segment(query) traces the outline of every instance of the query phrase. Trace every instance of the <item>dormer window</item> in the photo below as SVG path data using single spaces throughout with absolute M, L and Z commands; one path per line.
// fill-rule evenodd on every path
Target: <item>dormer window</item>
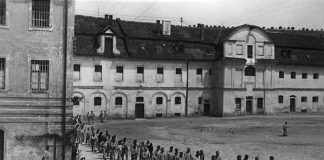
M 170 36 L 171 34 L 171 21 L 164 21 L 162 22 L 163 28 L 163 32 L 162 32 L 164 36 Z
M 111 53 L 113 53 L 113 38 L 111 37 L 105 37 L 104 42 L 104 51 L 105 55 Z

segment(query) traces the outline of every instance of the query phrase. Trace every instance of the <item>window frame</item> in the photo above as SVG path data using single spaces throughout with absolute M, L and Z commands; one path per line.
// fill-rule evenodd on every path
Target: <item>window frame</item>
M 162 74 L 163 76 L 164 72 L 164 68 L 162 67 L 157 67 L 157 74 Z
M 307 102 L 307 96 L 301 96 L 301 102 Z
M 7 18 L 8 18 L 6 13 L 7 11 L 7 0 L 0 0 L 0 21 L 0 26 L 6 26 L 7 24 Z M 2 7 L 3 5 L 3 8 L 1 8 Z
M 306 73 L 302 73 L 302 79 L 307 79 L 308 78 L 308 74 Z
M 163 97 L 156 97 L 156 105 L 163 105 Z
M 318 103 L 319 101 L 319 97 L 317 96 L 313 96 L 312 99 L 313 104 L 314 103 Z
M 137 69 L 137 74 L 144 74 L 144 67 L 142 66 L 138 66 Z
M 176 68 L 176 72 L 175 70 L 176 74 L 177 75 L 182 75 L 182 68 Z
M 176 96 L 174 99 L 175 102 L 173 103 L 176 105 L 180 105 L 182 102 L 182 98 L 180 96 Z
M 284 96 L 283 95 L 279 95 L 278 98 L 278 103 L 283 103 L 284 101 Z
M 102 81 L 102 65 L 98 64 L 99 65 L 94 65 L 94 71 L 93 80 L 96 81 Z M 98 74 L 99 72 L 100 76 L 98 77 L 97 73 Z
M 279 71 L 279 78 L 284 78 L 284 71 Z
M 102 97 L 94 97 L 94 104 L 93 102 L 94 106 L 101 106 L 102 104 Z M 100 100 L 100 101 L 99 102 L 99 100 Z
M 0 90 L 2 90 L 6 89 L 6 58 L 0 58 L 0 73 L 2 71 L 3 72 L 2 75 L 3 73 L 2 77 L 3 81 L 1 85 L 0 86 L 2 85 L 2 87 L 0 87 Z
M 296 79 L 296 72 L 291 72 L 291 77 L 290 75 L 291 79 Z
M 197 68 L 196 71 L 196 75 L 202 75 L 203 69 L 201 68 Z
M 30 27 L 35 29 L 39 29 L 42 30 L 42 29 L 46 30 L 50 28 L 52 28 L 52 9 L 51 10 L 52 4 L 52 0 L 44 0 L 49 2 L 45 5 L 49 5 L 43 8 L 39 8 L 39 10 L 38 11 L 34 11 L 34 9 L 36 1 L 41 1 L 39 0 L 31 0 L 30 11 Z M 44 15 L 41 16 L 38 14 L 33 12 L 45 12 L 43 11 L 47 12 L 42 14 Z M 41 25 L 40 26 L 40 21 L 45 21 L 45 24 Z M 40 16 L 38 17 L 40 19 L 37 19 L 36 15 Z M 46 3 L 44 2 L 39 2 L 41 3 Z M 41 18 L 46 17 L 43 19 Z M 47 16 L 48 16 L 48 20 L 47 17 Z M 41 4 L 43 5 L 45 4 Z M 47 14 L 49 15 L 45 15 Z
M 319 73 L 313 73 L 313 79 L 319 79 Z
M 198 104 L 202 104 L 202 97 L 198 97 Z
M 262 98 L 257 98 L 257 109 L 263 109 L 264 107 L 264 99 Z M 260 103 L 260 101 L 261 101 L 261 102 Z M 261 106 L 261 107 L 260 108 L 260 106 Z
M 49 89 L 49 85 L 50 77 L 49 79 L 50 73 L 49 74 L 50 68 L 50 61 L 48 60 L 30 59 L 30 69 L 29 73 L 30 83 L 29 90 L 33 92 L 47 92 Z M 39 66 L 41 62 L 43 65 L 45 62 L 46 73 L 45 89 L 40 89 L 41 87 L 41 77 L 42 71 L 39 71 L 45 66 Z M 33 72 L 38 74 L 37 75 L 37 89 L 33 89 L 33 85 L 36 83 L 33 83 Z M 35 64 L 35 70 L 33 71 L 33 64 Z M 38 63 L 38 67 L 37 69 L 37 65 Z M 47 63 L 47 67 L 46 69 L 46 65 Z
M 118 106 L 122 106 L 123 104 L 123 97 L 119 96 L 117 97 L 115 97 L 115 105 Z
M 250 76 L 248 77 L 256 76 L 256 68 L 252 66 L 247 66 L 246 68 L 245 66 L 244 72 L 244 76 Z M 249 70 L 252 69 L 254 70 Z
M 247 45 L 247 58 L 252 59 L 253 57 L 253 45 Z M 251 50 L 251 54 L 250 52 Z
M 235 98 L 235 109 L 237 110 L 241 110 L 242 108 L 242 98 Z M 238 102 L 239 102 L 239 103 L 238 104 Z
M 136 97 L 136 103 L 143 103 L 144 101 L 144 97 Z
M 81 64 L 74 64 L 73 67 L 73 79 L 74 81 L 78 81 L 81 80 Z M 75 77 L 74 74 L 75 73 L 78 72 L 78 78 Z

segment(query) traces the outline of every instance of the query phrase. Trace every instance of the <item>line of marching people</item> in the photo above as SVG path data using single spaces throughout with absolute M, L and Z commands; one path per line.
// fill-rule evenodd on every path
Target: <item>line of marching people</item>
M 129 160 L 129 155 L 131 160 L 205 160 L 204 150 L 199 150 L 192 154 L 190 148 L 188 148 L 183 152 L 178 149 L 171 146 L 167 149 L 163 147 L 158 145 L 154 150 L 153 144 L 149 141 L 146 142 L 142 141 L 139 144 L 136 139 L 135 139 L 131 145 L 128 145 L 127 138 L 123 138 L 119 140 L 116 135 L 111 135 L 109 131 L 106 128 L 105 130 L 95 129 L 91 126 L 86 126 L 81 117 L 82 116 L 77 116 L 74 121 L 75 123 L 76 136 L 75 141 L 77 146 L 76 147 L 77 149 L 78 144 L 84 144 L 90 146 L 92 152 L 97 152 L 101 153 L 104 160 L 108 159 L 111 160 Z M 216 150 L 215 155 L 211 156 L 211 160 L 221 160 L 220 152 Z M 85 157 L 77 156 L 77 160 L 85 160 Z M 248 160 L 250 156 L 246 155 L 243 158 L 243 160 Z M 242 156 L 238 155 L 236 160 L 242 160 Z M 259 160 L 259 156 L 255 156 L 255 160 Z M 270 156 L 270 160 L 274 160 L 274 156 Z M 73 149 L 72 154 L 73 156 Z

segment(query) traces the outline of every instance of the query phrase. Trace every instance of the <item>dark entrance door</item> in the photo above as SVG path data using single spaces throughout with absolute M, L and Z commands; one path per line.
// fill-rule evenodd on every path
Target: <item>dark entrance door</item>
M 144 104 L 135 104 L 135 118 L 144 118 Z
M 296 111 L 295 98 L 290 98 L 290 112 L 295 112 Z
M 4 131 L 2 130 L 0 130 L 0 160 L 4 160 Z
M 246 114 L 251 115 L 252 113 L 253 99 L 253 97 L 247 97 L 246 100 Z
M 209 103 L 205 103 L 204 106 L 204 116 L 209 116 L 210 112 L 210 104 Z

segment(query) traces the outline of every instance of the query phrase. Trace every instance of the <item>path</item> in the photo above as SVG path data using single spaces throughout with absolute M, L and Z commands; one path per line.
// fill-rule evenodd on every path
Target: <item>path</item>
M 81 155 L 82 157 L 86 157 L 86 159 L 84 160 L 96 160 L 100 159 L 100 160 L 104 159 L 102 157 L 102 153 L 94 152 L 92 152 L 90 147 L 86 145 L 83 145 L 83 144 L 79 146 L 79 148 L 81 151 Z

